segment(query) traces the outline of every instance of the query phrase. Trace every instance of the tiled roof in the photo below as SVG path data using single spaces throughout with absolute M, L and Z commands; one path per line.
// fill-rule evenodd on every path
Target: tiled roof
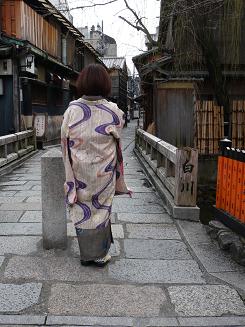
M 115 68 L 123 69 L 124 68 L 124 64 L 126 64 L 126 59 L 123 57 L 100 57 L 101 60 L 105 65 L 108 69 Z

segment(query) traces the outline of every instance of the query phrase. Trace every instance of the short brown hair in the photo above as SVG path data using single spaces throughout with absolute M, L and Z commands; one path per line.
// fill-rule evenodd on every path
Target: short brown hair
M 82 95 L 91 96 L 101 96 L 105 97 L 109 95 L 111 91 L 111 80 L 110 76 L 107 71 L 102 65 L 98 64 L 91 64 L 87 66 L 81 71 L 76 83 L 77 93 L 78 96 L 84 96 Z

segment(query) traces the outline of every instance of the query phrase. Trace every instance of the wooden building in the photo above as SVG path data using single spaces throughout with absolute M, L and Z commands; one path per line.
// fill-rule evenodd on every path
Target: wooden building
M 154 122 L 156 136 L 178 147 L 188 146 L 197 148 L 199 152 L 199 163 L 198 178 L 199 184 L 205 185 L 216 182 L 218 147 L 219 140 L 227 137 L 232 140 L 233 147 L 245 148 L 245 36 L 243 32 L 245 27 L 245 5 L 240 0 L 235 3 L 242 5 L 225 8 L 221 5 L 207 4 L 213 8 L 205 7 L 184 11 L 174 7 L 171 0 L 161 1 L 161 13 L 158 46 L 140 55 L 133 58 L 141 80 L 144 115 L 144 129 Z M 171 14 L 167 11 L 171 9 Z M 226 10 L 230 10 L 227 14 Z
M 48 120 L 46 139 L 47 144 L 59 141 L 60 129 L 63 114 L 69 102 L 76 97 L 75 90 L 75 81 L 82 68 L 89 63 L 101 62 L 96 51 L 84 42 L 82 34 L 47 0 L 2 0 L 0 7 L 1 22 L 0 31 L 0 87 L 0 129 L 0 136 L 31 127 L 34 114 L 46 113 Z
M 107 68 L 109 72 L 112 82 L 112 91 L 110 97 L 111 101 L 115 102 L 121 110 L 125 112 L 125 113 L 127 117 L 128 104 L 127 91 L 128 71 L 126 63 L 126 59 L 122 57 L 101 57 L 101 59 L 104 64 Z
M 199 12 L 190 9 L 186 13 L 171 5 L 171 0 L 162 1 L 162 9 L 160 23 L 158 47 L 133 58 L 142 82 L 142 92 L 145 115 L 144 126 L 145 130 L 153 121 L 156 126 L 156 136 L 178 147 L 190 146 L 199 149 L 199 160 L 213 160 L 219 151 L 218 146 L 218 141 L 226 136 L 232 139 L 234 147 L 245 148 L 245 34 L 241 32 L 245 29 L 245 5 L 229 8 L 230 12 L 227 14 L 223 6 L 212 6 L 211 10 L 207 7 L 199 8 Z M 207 177 L 211 176 L 215 181 L 216 160 L 209 173 L 203 170 Z M 174 16 L 166 11 L 172 9 L 177 11 Z M 205 47 L 201 47 L 201 40 L 205 41 Z M 229 29 L 233 32 L 235 28 L 238 33 L 231 34 Z M 191 28 L 197 29 L 190 34 Z M 200 175 L 202 169 L 200 164 Z M 235 45 L 231 49 L 231 44 Z

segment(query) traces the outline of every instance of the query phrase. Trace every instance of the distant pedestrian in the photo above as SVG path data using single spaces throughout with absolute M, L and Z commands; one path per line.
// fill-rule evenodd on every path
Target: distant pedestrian
M 66 175 L 65 190 L 67 202 L 69 206 L 69 215 L 74 224 L 79 244 L 82 265 L 94 264 L 101 267 L 107 264 L 111 258 L 108 252 L 113 241 L 110 217 L 114 194 L 131 194 L 124 182 L 123 175 L 122 158 L 120 148 L 120 136 L 124 123 L 123 112 L 113 103 L 106 100 L 111 91 L 111 83 L 110 76 L 102 65 L 92 64 L 85 67 L 80 74 L 77 81 L 77 90 L 79 99 L 71 102 L 65 113 L 61 131 L 62 149 Z

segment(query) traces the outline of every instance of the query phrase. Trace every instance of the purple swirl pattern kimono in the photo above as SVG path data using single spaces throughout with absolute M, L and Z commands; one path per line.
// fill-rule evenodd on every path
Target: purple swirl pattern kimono
M 120 137 L 124 122 L 123 113 L 115 104 L 103 99 L 92 101 L 81 98 L 71 103 L 65 113 L 61 131 L 61 139 L 63 158 L 65 167 L 66 179 L 65 186 L 66 200 L 69 207 L 69 215 L 75 226 L 78 238 L 82 260 L 92 260 L 100 258 L 106 255 L 113 240 L 111 232 L 110 216 L 114 194 L 130 193 L 124 182 L 121 159 L 118 161 L 118 153 L 120 150 Z

